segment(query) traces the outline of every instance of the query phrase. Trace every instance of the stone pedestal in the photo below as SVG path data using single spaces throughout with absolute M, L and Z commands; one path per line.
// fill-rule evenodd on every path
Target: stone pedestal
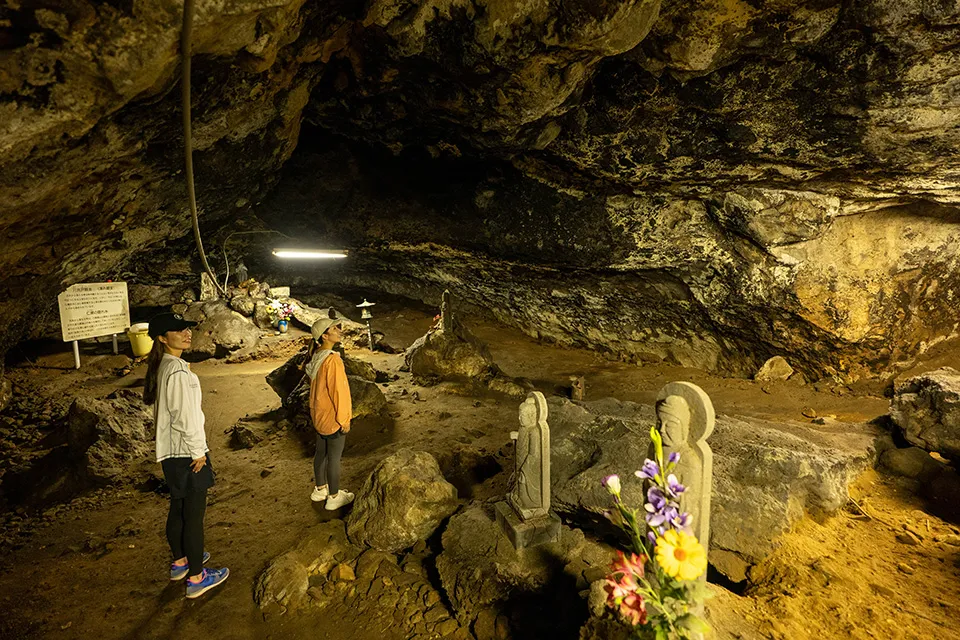
M 499 526 L 517 550 L 559 540 L 561 523 L 559 517 L 552 513 L 545 516 L 522 521 L 511 506 L 506 502 L 500 502 L 495 504 L 496 519 Z

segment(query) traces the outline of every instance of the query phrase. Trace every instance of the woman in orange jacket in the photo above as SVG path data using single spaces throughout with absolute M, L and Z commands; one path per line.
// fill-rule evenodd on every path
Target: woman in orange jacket
M 341 321 L 334 317 L 318 319 L 311 327 L 315 351 L 306 368 L 306 372 L 310 378 L 310 409 L 312 422 L 317 433 L 317 445 L 314 461 L 315 487 L 311 496 L 314 502 L 326 501 L 325 509 L 333 511 L 349 504 L 354 500 L 354 494 L 340 488 L 340 461 L 352 417 L 352 402 L 343 360 L 333 348 L 341 340 Z

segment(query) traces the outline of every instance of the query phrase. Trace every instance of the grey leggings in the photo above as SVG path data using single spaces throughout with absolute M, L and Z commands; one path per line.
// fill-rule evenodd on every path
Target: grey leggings
M 318 434 L 316 451 L 314 461 L 315 486 L 321 486 L 327 484 L 329 495 L 334 495 L 339 492 L 340 462 L 345 442 L 345 435 L 341 429 L 335 434 L 328 436 Z

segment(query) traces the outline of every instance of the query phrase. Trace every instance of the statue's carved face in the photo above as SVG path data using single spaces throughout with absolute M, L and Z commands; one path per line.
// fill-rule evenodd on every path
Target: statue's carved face
M 664 446 L 674 449 L 685 445 L 689 436 L 690 411 L 687 403 L 681 396 L 669 396 L 657 405 L 657 415 L 660 423 Z
M 519 419 L 522 425 L 528 427 L 532 427 L 536 425 L 537 417 L 537 413 L 536 404 L 533 398 L 529 398 L 520 405 L 519 414 Z

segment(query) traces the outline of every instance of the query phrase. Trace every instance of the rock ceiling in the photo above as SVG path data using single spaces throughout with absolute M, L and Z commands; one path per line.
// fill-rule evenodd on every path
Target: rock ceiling
M 201 222 L 209 230 L 253 215 L 271 227 L 350 243 L 358 259 L 340 278 L 422 298 L 450 286 L 464 299 L 531 333 L 647 361 L 666 361 L 744 374 L 771 355 L 783 354 L 808 374 L 853 378 L 885 372 L 957 330 L 960 178 L 960 2 L 953 0 L 372 0 L 367 1 L 197 0 L 194 39 L 194 130 Z M 64 285 L 117 274 L 190 233 L 182 176 L 178 45 L 182 2 L 170 0 L 7 0 L 0 13 L 0 324 L 6 327 L 0 350 L 24 338 Z M 322 135 L 300 135 L 306 120 Z

